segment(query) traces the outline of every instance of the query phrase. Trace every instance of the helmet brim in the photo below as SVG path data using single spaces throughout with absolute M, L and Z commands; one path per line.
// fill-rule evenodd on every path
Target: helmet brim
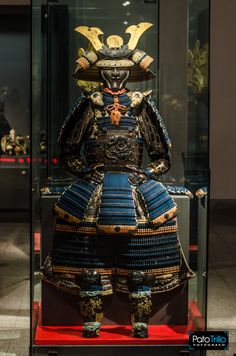
M 140 68 L 140 66 L 136 64 L 132 65 L 134 66 L 127 67 L 130 71 L 130 75 L 127 81 L 128 82 L 140 82 L 150 80 L 155 78 L 157 76 L 149 69 L 144 69 Z M 101 81 L 100 74 L 100 69 L 103 68 L 107 68 L 106 66 L 98 68 L 95 64 L 89 68 L 90 69 L 84 70 L 81 68 L 75 71 L 72 75 L 75 79 L 80 80 L 96 82 L 100 82 Z M 126 67 L 124 66 L 116 66 L 117 68 L 120 67 Z

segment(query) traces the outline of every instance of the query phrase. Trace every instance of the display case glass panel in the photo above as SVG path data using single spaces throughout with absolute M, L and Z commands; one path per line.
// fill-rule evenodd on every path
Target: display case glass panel
M 206 307 L 207 196 L 209 178 L 208 157 L 208 94 L 209 0 L 176 0 L 99 1 L 95 0 L 53 1 L 32 0 L 32 120 L 31 124 L 32 140 L 32 271 L 31 279 L 32 295 L 32 321 L 31 348 L 35 355 L 47 354 L 48 350 L 60 349 L 60 353 L 67 355 L 76 353 L 81 345 L 88 347 L 106 345 L 106 351 L 116 346 L 132 346 L 129 352 L 135 352 L 137 345 L 153 346 L 155 352 L 164 353 L 157 346 L 165 347 L 165 354 L 188 348 L 188 331 L 193 330 L 204 330 L 206 321 Z M 40 279 L 40 270 L 53 246 L 54 225 L 53 208 L 59 197 L 77 178 L 63 170 L 58 139 L 61 128 L 69 111 L 84 91 L 83 85 L 72 78 L 78 56 L 78 48 L 87 48 L 88 40 L 73 30 L 78 26 L 100 27 L 106 36 L 114 34 L 121 36 L 127 44 L 130 35 L 125 33 L 126 27 L 148 21 L 154 25 L 139 40 L 138 47 L 155 59 L 149 68 L 157 74 L 156 79 L 126 84 L 130 91 L 146 92 L 152 90 L 151 95 L 162 117 L 172 142 L 172 162 L 171 169 L 159 179 L 178 205 L 178 234 L 186 260 L 195 274 L 195 278 L 175 289 L 152 296 L 153 307 L 150 319 L 150 330 L 148 338 L 139 339 L 130 336 L 130 328 L 128 296 L 121 296 L 117 292 L 113 296 L 104 297 L 104 315 L 101 336 L 87 339 L 82 337 L 82 321 L 78 306 L 78 297 L 64 293 Z M 143 170 L 150 163 L 149 152 L 144 151 L 142 166 Z M 87 348 L 82 348 L 80 352 L 86 352 Z

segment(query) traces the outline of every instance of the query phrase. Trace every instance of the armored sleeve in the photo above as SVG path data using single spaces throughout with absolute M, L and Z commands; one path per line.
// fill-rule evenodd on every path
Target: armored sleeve
M 61 129 L 60 135 L 58 141 L 60 145 L 61 149 L 61 160 L 62 168 L 68 172 L 74 175 L 79 176 L 86 168 L 86 162 L 82 159 L 81 154 L 81 147 L 83 143 L 88 127 L 90 121 L 93 116 L 93 113 L 87 98 L 81 97 L 76 103 L 68 115 Z
M 163 120 L 160 115 L 153 101 L 149 100 L 145 100 L 141 113 L 140 118 L 141 130 L 142 134 L 147 150 L 149 156 L 152 162 L 147 166 L 146 171 L 147 175 L 159 175 L 165 173 L 169 170 L 171 163 L 171 158 L 170 151 L 171 143 L 165 126 Z

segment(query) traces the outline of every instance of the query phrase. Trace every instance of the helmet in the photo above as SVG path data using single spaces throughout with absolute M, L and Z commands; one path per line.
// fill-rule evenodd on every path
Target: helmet
M 95 82 L 100 81 L 99 70 L 102 68 L 114 68 L 112 67 L 121 68 L 129 68 L 130 71 L 129 82 L 136 82 L 143 81 L 155 78 L 155 74 L 148 68 L 153 61 L 153 58 L 148 55 L 143 51 L 138 49 L 135 49 L 139 39 L 144 32 L 152 26 L 152 24 L 147 22 L 142 22 L 137 25 L 133 25 L 128 27 L 125 32 L 130 34 L 130 38 L 128 43 L 124 46 L 123 39 L 117 35 L 112 35 L 107 38 L 105 44 L 100 40 L 99 36 L 104 34 L 99 28 L 95 27 L 79 26 L 75 30 L 86 37 L 90 42 L 92 49 L 85 51 L 84 49 L 80 48 L 78 53 L 79 57 L 76 62 L 77 64 L 75 71 L 72 76 L 78 80 L 92 81 Z

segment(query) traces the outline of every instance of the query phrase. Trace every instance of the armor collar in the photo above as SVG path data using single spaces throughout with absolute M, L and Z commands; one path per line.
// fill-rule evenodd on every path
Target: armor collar
M 116 92 L 114 92 L 111 90 L 107 88 L 106 87 L 103 91 L 103 101 L 105 106 L 107 106 L 114 103 L 114 101 L 118 99 L 118 101 L 122 106 L 129 107 L 131 103 L 131 102 L 130 98 L 128 94 L 128 90 L 124 88 Z
M 148 98 L 152 91 L 150 90 L 145 92 L 133 91 L 135 92 L 130 91 L 126 88 L 124 88 L 124 93 L 123 90 L 118 92 L 112 92 L 110 89 L 106 90 L 93 92 L 89 97 L 94 105 L 97 106 L 103 107 L 111 104 L 114 103 L 114 97 L 118 97 L 119 101 L 121 104 L 126 106 L 126 107 L 130 106 L 132 108 L 139 106 L 142 102 L 144 98 Z
M 127 92 L 127 89 L 124 88 L 120 90 L 115 92 L 108 88 L 104 88 L 103 92 L 104 91 L 106 93 L 117 96 L 119 95 Z

